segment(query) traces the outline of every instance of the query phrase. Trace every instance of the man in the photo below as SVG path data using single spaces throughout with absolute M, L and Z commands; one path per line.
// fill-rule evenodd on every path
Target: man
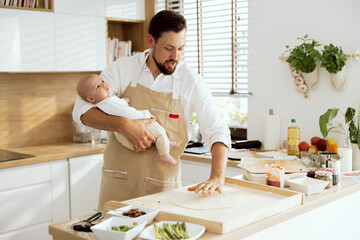
M 140 110 L 148 110 L 165 129 L 170 140 L 182 142 L 180 147 L 171 150 L 171 154 L 175 159 L 179 159 L 189 139 L 191 114 L 196 111 L 201 132 L 205 143 L 211 148 L 212 160 L 211 174 L 208 180 L 187 189 L 190 191 L 206 193 L 210 194 L 215 191 L 221 193 L 223 185 L 228 151 L 231 145 L 229 129 L 222 118 L 211 94 L 203 80 L 184 63 L 180 61 L 186 42 L 186 22 L 183 16 L 172 11 L 165 10 L 156 14 L 151 20 L 146 40 L 149 50 L 126 58 L 121 58 L 103 71 L 100 75 L 112 88 L 117 96 L 130 98 L 130 106 Z M 74 120 L 94 128 L 123 133 L 134 146 L 135 152 L 125 149 L 111 133 L 104 155 L 104 162 L 99 203 L 99 207 L 109 200 L 124 200 L 175 188 L 181 186 L 180 165 L 174 166 L 158 161 L 157 149 L 151 144 L 157 140 L 146 129 L 144 125 L 154 121 L 153 119 L 130 120 L 125 118 L 107 115 L 94 106 L 83 101 L 78 97 L 75 104 L 73 114 Z

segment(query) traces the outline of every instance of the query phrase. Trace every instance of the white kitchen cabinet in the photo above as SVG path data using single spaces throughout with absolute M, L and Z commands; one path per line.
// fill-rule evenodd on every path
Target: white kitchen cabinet
M 181 167 L 182 185 L 184 186 L 193 184 L 201 182 L 206 180 L 210 177 L 211 169 L 211 164 L 209 163 L 198 162 L 185 160 L 181 159 Z M 226 174 L 225 172 L 226 177 L 234 177 L 243 174 L 243 170 L 239 168 L 233 167 L 227 167 L 226 170 Z
M 62 13 L 79 15 L 96 16 L 100 16 L 104 17 L 105 15 L 105 7 L 104 0 L 79 0 L 73 1 L 75 0 L 54 0 L 54 12 L 57 13 Z
M 11 9 L 0 9 L 0 54 L 0 71 L 32 72 L 51 71 L 55 71 L 55 50 L 54 23 L 53 13 L 34 11 L 27 11 Z
M 56 71 L 100 71 L 104 69 L 106 65 L 105 24 L 105 17 L 84 16 L 65 14 L 55 13 L 55 28 L 56 50 Z
M 103 166 L 103 154 L 97 154 L 93 155 L 83 156 L 81 157 L 69 158 L 69 168 L 70 190 L 70 198 L 71 218 L 83 216 L 88 214 L 94 211 L 94 209 L 98 207 L 99 192 L 100 188 L 102 168 Z
M 0 169 L 0 207 L 1 217 L 4 221 L 0 224 L 0 240 L 11 239 L 35 239 L 39 240 L 46 239 L 50 239 L 48 232 L 48 225 L 52 223 L 69 219 L 69 201 L 67 160 L 59 160 L 55 162 L 48 162 L 23 166 L 4 169 Z
M 135 20 L 145 20 L 145 0 L 105 0 L 105 11 L 106 17 L 111 18 L 117 18 Z

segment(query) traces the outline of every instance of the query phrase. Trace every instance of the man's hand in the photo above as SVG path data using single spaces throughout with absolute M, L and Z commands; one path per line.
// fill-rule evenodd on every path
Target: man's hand
M 191 187 L 188 188 L 188 191 L 194 191 L 195 193 L 202 192 L 202 194 L 206 194 L 206 193 L 210 194 L 215 191 L 222 193 L 222 191 L 224 183 L 224 178 L 220 179 L 216 177 L 213 177 L 195 186 Z
M 156 142 L 156 138 L 147 130 L 145 126 L 150 123 L 154 122 L 156 120 L 153 118 L 150 119 L 130 120 L 129 120 L 123 129 L 122 133 L 130 142 L 133 146 L 135 152 L 141 151 L 145 151 L 146 149 L 147 148 L 151 146 L 151 144 Z

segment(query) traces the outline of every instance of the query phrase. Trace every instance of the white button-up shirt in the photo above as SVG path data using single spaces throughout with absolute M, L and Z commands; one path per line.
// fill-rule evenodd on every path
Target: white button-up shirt
M 200 132 L 206 145 L 210 147 L 216 142 L 223 142 L 230 150 L 231 146 L 230 132 L 228 127 L 222 117 L 219 109 L 211 93 L 203 79 L 189 67 L 184 62 L 180 61 L 175 71 L 172 75 L 167 75 L 161 74 L 154 80 L 152 73 L 146 64 L 142 65 L 148 55 L 143 52 L 130 57 L 123 57 L 113 63 L 100 74 L 101 78 L 110 85 L 115 95 L 120 97 L 124 91 L 133 79 L 139 77 L 137 80 L 139 84 L 158 92 L 171 93 L 173 89 L 173 83 L 174 79 L 179 79 L 179 93 L 182 106 L 188 135 L 190 140 L 191 133 L 190 122 L 191 116 L 194 111 L 197 115 Z M 83 100 L 78 96 L 74 105 L 73 116 L 74 121 L 81 124 L 80 117 L 90 109 L 96 106 Z

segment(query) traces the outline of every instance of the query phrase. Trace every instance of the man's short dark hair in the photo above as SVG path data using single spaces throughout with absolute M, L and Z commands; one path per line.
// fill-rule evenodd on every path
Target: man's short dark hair
M 154 38 L 156 43 L 161 36 L 163 32 L 172 31 L 176 33 L 180 32 L 181 31 L 186 28 L 186 21 L 184 17 L 180 14 L 170 10 L 163 10 L 159 12 L 151 19 L 151 21 L 149 25 L 148 33 L 152 35 Z

